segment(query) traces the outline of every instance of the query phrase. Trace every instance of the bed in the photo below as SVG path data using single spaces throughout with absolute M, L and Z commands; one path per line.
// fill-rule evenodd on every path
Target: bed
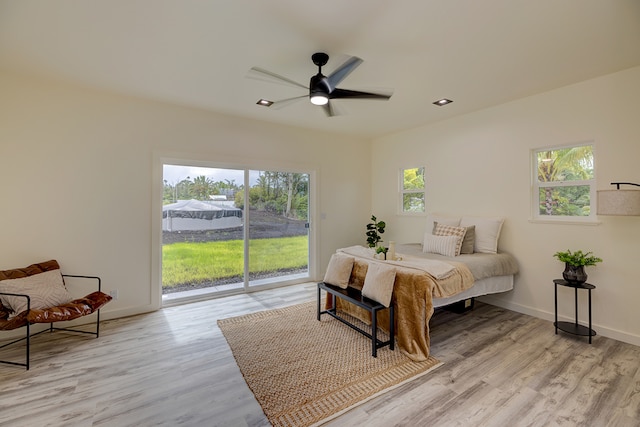
M 447 297 L 433 297 L 433 304 L 434 308 L 442 307 L 472 298 L 497 293 L 506 292 L 512 290 L 514 285 L 514 277 L 518 270 L 518 266 L 514 257 L 507 253 L 488 254 L 484 253 L 462 254 L 454 258 L 436 254 L 423 252 L 421 244 L 414 243 L 397 245 L 398 255 L 404 254 L 410 256 L 454 262 L 462 262 L 469 268 L 474 278 L 474 282 L 471 287 L 463 291 Z
M 332 257 L 325 277 L 336 281 L 334 258 L 351 263 L 349 269 L 342 268 L 343 285 L 360 289 L 364 295 L 385 295 L 384 287 L 389 298 L 386 304 L 393 304 L 396 312 L 396 336 L 399 349 L 413 360 L 422 361 L 429 357 L 429 321 L 436 307 L 441 307 L 483 295 L 510 291 L 514 285 L 514 277 L 519 269 L 514 257 L 507 253 L 499 252 L 497 244 L 503 220 L 499 218 L 484 218 L 470 217 L 454 218 L 429 216 L 423 242 L 394 245 L 395 249 L 386 259 L 379 259 L 373 249 L 359 246 L 338 249 Z M 351 304 L 337 300 L 338 309 L 369 323 L 369 313 Z M 388 280 L 374 280 L 369 271 L 377 271 L 381 268 L 394 271 L 394 276 Z M 388 325 L 387 310 L 378 313 L 378 325 Z M 462 249 L 466 233 L 474 237 L 465 242 L 467 249 Z M 375 264 L 376 269 L 369 268 Z

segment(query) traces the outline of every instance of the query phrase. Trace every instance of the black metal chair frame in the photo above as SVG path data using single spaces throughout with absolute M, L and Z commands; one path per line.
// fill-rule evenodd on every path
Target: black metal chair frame
M 26 322 L 26 335 L 23 337 L 2 345 L 0 347 L 1 349 L 22 341 L 26 341 L 25 363 L 0 360 L 0 364 L 5 364 L 22 366 L 29 370 L 30 366 L 30 346 L 31 338 L 46 332 L 63 331 L 93 335 L 97 338 L 99 337 L 100 313 L 100 309 L 95 311 L 96 317 L 96 325 L 95 332 L 91 331 L 85 331 L 76 329 L 59 327 L 54 327 L 54 322 L 50 323 L 48 328 L 38 332 L 31 334 L 31 322 Z M 98 283 L 98 291 L 101 291 L 101 277 L 80 275 L 62 274 L 63 282 L 65 277 L 88 279 L 95 279 Z M 28 295 L 22 294 L 0 292 L 3 295 L 9 295 L 27 298 L 27 311 L 30 310 L 31 304 L 31 299 Z

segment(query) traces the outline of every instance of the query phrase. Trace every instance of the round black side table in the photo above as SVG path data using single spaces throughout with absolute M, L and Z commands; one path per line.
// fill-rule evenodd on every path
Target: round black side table
M 555 320 L 554 324 L 555 328 L 555 334 L 558 334 L 558 329 L 571 334 L 589 337 L 589 344 L 593 343 L 591 338 L 597 334 L 592 328 L 591 295 L 591 291 L 597 287 L 588 283 L 571 283 L 561 279 L 553 280 L 555 287 Z M 558 286 L 563 286 L 575 289 L 574 290 L 575 308 L 575 322 L 558 322 L 558 298 L 557 294 Z M 578 289 L 584 289 L 588 291 L 588 317 L 589 325 L 588 327 L 578 324 Z

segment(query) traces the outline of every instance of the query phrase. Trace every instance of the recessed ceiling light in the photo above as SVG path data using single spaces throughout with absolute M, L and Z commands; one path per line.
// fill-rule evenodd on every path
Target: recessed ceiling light
M 257 101 L 257 105 L 266 106 L 264 107 L 269 107 L 275 102 L 264 99 L 260 99 Z
M 438 100 L 432 103 L 438 106 L 443 106 L 451 103 L 454 101 L 445 98 Z

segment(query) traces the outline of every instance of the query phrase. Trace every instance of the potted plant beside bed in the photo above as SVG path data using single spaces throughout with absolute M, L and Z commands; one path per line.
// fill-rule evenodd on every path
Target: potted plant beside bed
M 569 250 L 565 251 L 556 252 L 553 256 L 557 258 L 560 261 L 565 263 L 565 269 L 563 272 L 563 277 L 568 283 L 579 284 L 586 282 L 587 278 L 587 275 L 584 269 L 585 266 L 593 266 L 603 261 L 601 258 L 594 256 L 592 252 L 588 252 L 584 253 L 581 249 L 574 252 Z
M 378 221 L 376 217 L 372 214 L 371 219 L 372 222 L 366 225 L 366 229 L 367 243 L 370 248 L 376 248 L 376 254 L 383 253 L 386 260 L 386 254 L 388 249 L 382 246 L 377 246 L 379 242 L 382 242 L 382 239 L 380 235 L 384 233 L 386 225 L 385 221 Z

